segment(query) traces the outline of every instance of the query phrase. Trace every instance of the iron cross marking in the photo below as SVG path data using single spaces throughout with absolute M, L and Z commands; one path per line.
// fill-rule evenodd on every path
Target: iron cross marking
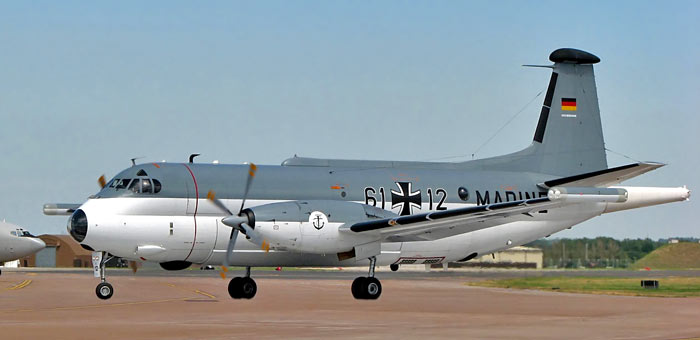
M 392 208 L 401 207 L 400 215 L 411 215 L 413 207 L 420 209 L 422 200 L 421 199 L 421 191 L 419 190 L 415 192 L 411 192 L 412 183 L 408 182 L 395 182 L 398 187 L 399 187 L 399 191 L 391 190 L 391 196 Z

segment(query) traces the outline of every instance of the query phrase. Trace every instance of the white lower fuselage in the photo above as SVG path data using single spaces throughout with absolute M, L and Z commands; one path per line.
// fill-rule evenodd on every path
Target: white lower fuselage
M 208 200 L 193 200 L 174 198 L 133 198 L 105 198 L 88 200 L 81 208 L 87 214 L 88 232 L 83 244 L 130 260 L 163 262 L 172 261 L 187 261 L 193 263 L 219 265 L 223 262 L 231 229 L 220 221 L 224 216 Z M 607 207 L 607 203 L 588 203 L 571 205 L 522 217 L 512 222 L 491 227 L 459 235 L 428 241 L 382 243 L 377 263 L 381 265 L 395 264 L 421 264 L 442 263 L 460 260 L 474 253 L 481 255 L 524 244 L 562 230 L 601 214 Z M 275 246 L 274 239 L 268 252 L 242 237 L 238 237 L 230 266 L 342 266 L 367 265 L 366 258 L 339 261 L 336 252 L 325 253 L 321 250 L 310 253 Z M 337 228 L 325 228 L 321 230 L 310 228 L 305 223 L 277 221 L 256 223 L 256 228 L 266 228 L 281 239 L 293 239 L 308 248 L 313 244 L 332 247 L 323 233 L 337 232 Z M 260 200 L 248 200 L 245 205 L 251 207 L 274 202 Z M 227 200 L 223 203 L 229 207 L 240 206 L 240 200 Z M 468 204 L 448 204 L 447 209 L 463 207 Z

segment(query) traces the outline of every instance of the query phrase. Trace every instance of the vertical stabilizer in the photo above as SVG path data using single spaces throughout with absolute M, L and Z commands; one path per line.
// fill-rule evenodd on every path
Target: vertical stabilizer
M 564 48 L 554 51 L 550 56 L 550 60 L 554 62 L 552 73 L 532 143 L 528 148 L 512 154 L 464 163 L 475 167 L 513 171 L 526 171 L 566 176 L 607 169 L 607 165 L 593 66 L 601 60 L 592 54 L 574 49 Z

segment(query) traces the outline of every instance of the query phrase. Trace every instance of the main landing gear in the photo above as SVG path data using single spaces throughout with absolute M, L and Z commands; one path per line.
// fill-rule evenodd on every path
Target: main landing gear
M 232 279 L 229 283 L 228 287 L 228 291 L 230 296 L 235 299 L 249 299 L 253 298 L 256 294 L 257 290 L 257 286 L 254 280 L 250 277 L 251 271 L 251 267 L 246 267 L 246 273 L 244 277 L 236 277 Z
M 107 252 L 100 252 L 102 253 L 96 256 L 93 252 L 93 266 L 99 266 L 99 268 L 95 268 L 94 267 L 95 271 L 99 271 L 99 275 L 101 283 L 97 285 L 96 290 L 96 294 L 98 298 L 105 300 L 111 298 L 113 294 L 114 290 L 110 283 L 106 282 L 105 271 L 105 266 L 108 261 L 114 257 L 112 256 L 107 257 Z M 99 260 L 99 264 L 94 263 Z
M 376 262 L 376 257 L 369 257 L 370 263 L 368 277 L 357 277 L 353 282 L 351 288 L 352 294 L 355 299 L 365 299 L 370 300 L 377 299 L 381 295 L 382 289 L 380 281 L 374 277 L 375 268 Z

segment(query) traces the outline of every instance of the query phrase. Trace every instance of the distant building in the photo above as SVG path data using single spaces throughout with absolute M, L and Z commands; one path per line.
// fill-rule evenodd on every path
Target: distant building
M 542 269 L 543 265 L 543 251 L 538 248 L 519 246 L 517 246 L 503 251 L 485 255 L 465 262 L 450 263 L 449 267 L 463 267 L 506 268 L 523 268 Z
M 46 243 L 46 247 L 35 254 L 20 259 L 21 266 L 26 267 L 92 267 L 91 260 L 91 252 L 82 248 L 79 244 L 68 235 L 41 235 L 37 236 Z
M 670 244 L 674 244 L 679 243 L 679 239 L 669 239 L 668 242 Z

